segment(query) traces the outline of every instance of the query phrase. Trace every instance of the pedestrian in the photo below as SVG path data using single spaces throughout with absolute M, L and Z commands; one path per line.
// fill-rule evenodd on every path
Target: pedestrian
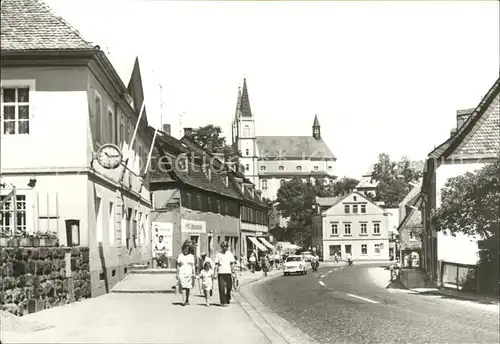
M 157 266 L 158 268 L 162 268 L 166 267 L 166 260 L 167 262 L 166 251 L 167 249 L 166 244 L 163 240 L 163 236 L 161 234 L 158 238 L 158 241 L 155 246 L 155 253 L 157 262 Z
M 246 271 L 247 267 L 247 259 L 246 257 L 242 252 L 240 260 L 241 264 L 241 271 Z
M 213 285 L 213 280 L 215 279 L 215 275 L 210 263 L 209 262 L 205 262 L 202 270 L 199 275 L 199 279 L 201 279 L 202 288 L 206 303 L 206 306 L 210 306 L 210 299 L 212 295 Z
M 232 276 L 233 289 L 237 291 L 239 290 L 239 279 L 241 268 L 240 264 L 237 259 L 236 261 L 235 259 L 234 269 L 233 267 Z
M 195 262 L 194 255 L 190 251 L 190 245 L 187 240 L 182 246 L 182 253 L 178 255 L 177 262 L 177 279 L 178 287 L 181 291 L 182 301 L 184 306 L 189 304 L 190 289 L 194 287 L 195 266 Z
M 232 282 L 232 274 L 234 266 L 235 260 L 234 256 L 228 249 L 228 244 L 225 242 L 221 242 L 221 251 L 217 255 L 215 263 L 216 269 L 216 274 L 218 278 L 218 283 L 220 302 L 223 307 L 227 307 L 230 303 L 231 296 Z
M 256 265 L 257 262 L 256 257 L 254 252 L 252 252 L 250 257 L 249 260 L 250 265 L 250 269 L 252 273 L 255 273 Z
M 261 258 L 261 268 L 264 273 L 264 276 L 267 277 L 267 274 L 269 270 L 269 265 L 268 267 L 269 262 L 266 255 L 263 255 Z

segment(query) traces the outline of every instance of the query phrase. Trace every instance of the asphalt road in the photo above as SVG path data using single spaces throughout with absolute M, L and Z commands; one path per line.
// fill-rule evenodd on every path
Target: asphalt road
M 315 274 L 309 270 L 307 274 L 302 276 L 281 276 L 253 286 L 253 293 L 269 308 L 321 343 L 499 343 L 499 317 L 498 306 L 481 304 L 468 301 L 457 300 L 434 295 L 413 294 L 405 290 L 387 289 L 381 286 L 380 281 L 375 281 L 369 267 L 355 266 L 342 268 L 321 268 Z

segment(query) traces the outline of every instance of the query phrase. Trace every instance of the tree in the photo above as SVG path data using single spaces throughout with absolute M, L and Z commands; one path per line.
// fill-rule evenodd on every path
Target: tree
M 351 178 L 344 176 L 344 177 L 338 180 L 333 183 L 333 195 L 334 197 L 343 196 L 348 194 L 352 192 L 358 184 L 359 182 L 357 179 Z
M 384 201 L 385 207 L 389 208 L 398 207 L 400 203 L 407 195 L 413 187 L 411 183 L 420 181 L 422 174 L 422 170 L 419 166 L 421 162 L 412 162 L 404 156 L 399 162 L 391 160 L 388 154 L 383 153 L 379 154 L 378 161 L 375 165 L 372 175 L 372 179 L 378 182 L 376 192 L 375 201 Z
M 448 180 L 441 192 L 441 205 L 432 215 L 432 221 L 438 230 L 448 232 L 454 235 L 461 233 L 468 235 L 477 236 L 484 240 L 478 241 L 479 255 L 479 261 L 477 275 L 479 291 L 488 293 L 497 294 L 499 286 L 499 273 L 500 259 L 499 255 L 500 207 L 500 156 L 495 163 L 486 166 L 476 172 L 469 172 L 457 177 Z
M 238 162 L 239 152 L 230 145 L 227 144 L 226 139 L 222 134 L 222 130 L 221 127 L 210 124 L 209 125 L 201 126 L 197 129 L 193 131 L 192 136 L 192 140 L 202 148 L 206 150 L 209 148 L 209 144 L 211 143 L 213 152 L 220 152 L 224 154 L 226 161 Z
M 441 206 L 434 212 L 432 220 L 438 229 L 450 232 L 451 234 L 462 233 L 469 235 L 479 236 L 483 239 L 487 239 L 499 236 L 500 200 L 500 158 L 493 164 L 487 165 L 481 169 L 475 172 L 468 172 L 460 176 L 449 179 L 445 185 L 441 192 Z

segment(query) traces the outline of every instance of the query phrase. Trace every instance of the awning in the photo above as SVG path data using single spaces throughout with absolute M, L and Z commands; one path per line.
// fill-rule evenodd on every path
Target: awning
M 274 250 L 274 246 L 270 243 L 264 238 L 259 238 L 262 243 L 269 248 L 269 249 Z
M 250 241 L 262 251 L 267 251 L 267 248 L 260 243 L 255 237 L 247 237 Z

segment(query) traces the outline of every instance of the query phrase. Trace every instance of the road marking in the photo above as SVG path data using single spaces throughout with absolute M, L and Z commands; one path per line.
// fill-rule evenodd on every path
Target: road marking
M 378 304 L 378 302 L 362 297 L 355 295 L 351 294 L 347 294 L 348 296 L 352 296 L 351 297 L 360 299 L 370 303 Z
M 324 282 L 320 281 L 319 280 L 319 284 L 324 287 L 325 286 L 326 286 Z
M 326 275 L 322 275 L 321 277 L 320 275 L 320 278 L 324 278 L 325 276 Z

